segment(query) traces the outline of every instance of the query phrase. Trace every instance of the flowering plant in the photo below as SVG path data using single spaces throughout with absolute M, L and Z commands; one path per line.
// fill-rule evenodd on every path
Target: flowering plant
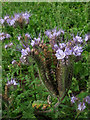
M 55 29 L 51 30 L 51 31 L 49 30 L 45 31 L 46 36 L 49 38 L 49 42 L 47 44 L 47 42 L 45 43 L 43 39 L 39 37 L 32 40 L 29 34 L 26 34 L 25 34 L 24 38 L 20 35 L 18 36 L 18 40 L 22 43 L 23 49 L 21 49 L 21 54 L 20 61 L 24 64 L 29 64 L 29 57 L 31 56 L 37 64 L 38 65 L 38 69 L 40 78 L 43 82 L 51 94 L 57 97 L 60 99 L 64 97 L 65 97 L 65 93 L 67 93 L 70 87 L 73 75 L 73 67 L 74 61 L 78 58 L 80 58 L 81 54 L 82 53 L 86 43 L 87 43 L 88 39 L 88 37 L 87 35 L 83 38 L 77 35 L 78 36 L 74 36 L 73 34 L 73 38 L 71 35 L 71 40 L 65 40 L 64 37 L 65 32 L 62 30 L 61 29 L 57 31 L 56 27 Z M 25 36 L 27 35 L 27 37 Z
M 3 12 L 6 16 L 0 19 L 0 22 L 2 26 L 2 33 L 0 33 L 0 42 L 2 42 L 3 56 L 3 94 L 2 96 L 5 103 L 3 106 L 4 111 L 3 114 L 3 119 L 7 117 L 15 117 L 15 119 L 19 119 L 21 117 L 31 118 L 39 116 L 43 113 L 47 113 L 46 115 L 42 114 L 49 119 L 50 114 L 52 118 L 56 118 L 61 119 L 62 117 L 65 119 L 69 118 L 73 119 L 78 117 L 78 115 L 83 118 L 83 116 L 88 117 L 87 112 L 90 97 L 88 95 L 89 88 L 88 81 L 89 77 L 88 68 L 88 54 L 89 48 L 88 50 L 89 35 L 85 33 L 87 33 L 87 22 L 86 15 L 83 16 L 82 14 L 83 12 L 77 15 L 76 8 L 78 8 L 82 11 L 83 7 L 80 8 L 80 6 L 74 4 L 74 6 L 70 5 L 66 5 L 67 8 L 75 7 L 75 10 L 73 9 L 68 12 L 64 6 L 54 3 L 55 4 L 50 3 L 51 9 L 47 6 L 48 8 L 46 13 L 46 6 L 44 9 L 44 4 L 42 5 L 38 3 L 37 7 L 30 7 L 29 3 L 27 3 L 29 6 L 28 10 L 34 13 L 32 16 L 29 12 L 23 12 L 17 13 L 18 8 L 13 16 L 13 11 L 10 11 L 11 16 L 7 15 L 9 12 Z M 71 98 L 71 105 L 70 102 L 70 98 L 72 93 L 76 96 Z M 55 10 L 58 7 L 58 12 L 54 14 Z M 59 24 L 65 31 L 60 29 Z M 57 19 L 54 19 L 53 15 L 55 15 Z M 44 83 L 45 87 L 42 85 L 41 81 Z M 78 97 L 77 94 L 80 94 L 81 97 Z M 21 6 L 19 12 L 21 11 L 22 6 Z M 56 26 L 58 26 L 57 28 L 53 29 Z M 79 93 L 82 92 L 83 96 Z M 28 8 L 24 6 L 26 10 Z M 40 6 L 42 7 L 40 12 Z M 53 9 L 53 4 L 55 9 Z M 47 11 L 49 10 L 51 14 Z M 83 100 L 80 99 L 84 98 Z M 60 5 L 60 10 L 59 8 Z M 58 99 L 58 104 L 57 102 Z

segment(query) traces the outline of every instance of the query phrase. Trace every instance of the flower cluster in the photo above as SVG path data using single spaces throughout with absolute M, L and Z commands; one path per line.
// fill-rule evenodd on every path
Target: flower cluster
M 15 26 L 17 22 L 18 23 L 21 24 L 25 24 L 25 25 L 29 23 L 29 19 L 31 15 L 29 14 L 31 13 L 26 12 L 24 13 L 13 14 L 15 15 L 11 17 L 7 15 L 8 16 L 5 16 L 3 20 L 1 17 L 0 22 L 2 25 L 8 24 L 10 26 Z
M 49 30 L 45 31 L 46 36 L 48 36 L 50 40 L 51 39 L 55 39 L 59 37 L 60 37 L 61 32 L 63 35 L 64 33 L 64 31 L 60 29 L 61 30 L 57 31 L 56 28 L 52 30 Z
M 64 33 L 66 33 L 62 30 L 57 31 L 55 28 L 54 30 L 50 31 L 50 30 L 45 32 L 45 34 L 49 37 L 51 46 L 53 47 L 51 48 L 55 50 L 54 51 L 57 53 L 55 54 L 58 60 L 60 60 L 61 58 L 61 60 L 65 58 L 65 59 L 69 57 L 68 56 L 72 55 L 76 56 L 80 56 L 83 51 L 83 45 L 84 47 L 83 43 L 88 41 L 88 35 L 86 35 L 84 39 L 81 37 L 77 35 L 78 36 L 72 36 L 74 37 L 70 39 L 72 40 L 66 41 L 64 39 L 62 43 L 62 37 L 60 37 L 61 34 L 62 32 L 64 36 Z M 60 38 L 59 40 L 59 42 L 57 38 L 58 38 L 59 36 Z
M 26 64 L 24 63 L 28 64 L 28 56 L 30 52 L 31 51 L 29 47 L 25 48 L 27 49 L 23 49 L 22 48 L 21 53 L 22 54 L 20 58 L 21 63 Z
M 51 45 L 51 47 L 54 52 L 57 59 L 62 61 L 62 63 L 67 64 L 68 64 L 68 60 L 69 56 L 77 56 L 75 57 L 81 56 L 81 54 L 83 51 L 83 49 L 85 45 L 86 44 L 83 44 L 87 42 L 89 38 L 88 39 L 88 35 L 87 35 L 83 38 L 77 35 L 75 37 L 73 34 L 73 38 L 71 35 L 71 40 L 64 40 L 64 36 L 63 38 L 65 31 L 61 30 L 61 29 L 57 31 L 56 28 L 50 31 L 50 30 L 45 31 L 45 35 L 48 36 L 50 45 Z M 21 49 L 23 50 L 21 52 L 23 56 L 21 56 L 21 60 L 21 61 L 25 62 L 24 61 L 26 61 L 26 56 L 28 55 L 27 48 L 30 49 L 29 46 L 30 44 L 34 49 L 38 50 L 36 49 L 40 49 L 39 47 L 44 44 L 43 40 L 41 40 L 41 38 L 40 34 L 38 38 L 33 38 L 32 40 L 30 34 L 27 33 L 24 35 L 24 39 L 20 34 L 18 37 L 18 41 L 19 39 L 21 43 L 22 41 L 22 44 L 25 49 Z M 23 58 L 25 59 L 22 60 L 22 57 Z M 29 51 L 30 53 L 30 50 Z
M 28 58 L 30 51 L 31 53 L 30 46 L 29 45 L 31 41 L 31 37 L 29 33 L 27 33 L 24 35 L 22 37 L 20 33 L 18 37 L 17 36 L 18 39 L 21 43 L 23 47 L 21 50 L 19 50 L 21 53 L 20 62 L 24 64 L 28 64 Z
M 8 80 L 7 85 L 8 86 L 14 85 L 18 85 L 18 83 L 16 83 L 15 79 L 11 78 L 11 81 Z
M 90 104 L 90 96 L 86 96 L 83 100 L 83 102 L 80 102 L 79 98 L 78 98 L 74 96 L 72 96 L 71 99 L 71 104 L 76 103 L 74 102 L 78 101 L 78 110 L 81 111 L 82 111 L 86 108 L 85 103 L 86 103 Z
M 11 37 L 10 34 L 7 34 L 3 32 L 1 33 L 0 34 L 0 40 L 2 41 L 6 39 L 9 39 Z
M 22 56 L 27 56 L 30 52 L 30 48 L 28 47 L 25 49 L 23 49 L 21 50 Z

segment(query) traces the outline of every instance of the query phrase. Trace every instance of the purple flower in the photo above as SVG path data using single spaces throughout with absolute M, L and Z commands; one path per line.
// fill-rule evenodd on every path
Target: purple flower
M 28 17 L 32 16 L 28 13 L 26 12 L 22 14 L 23 18 L 27 20 L 28 19 L 30 18 Z
M 20 50 L 22 51 L 21 52 L 23 56 L 27 56 L 28 54 L 29 52 L 30 54 L 30 48 L 29 47 L 25 49 Z
M 71 98 L 71 102 L 72 104 L 75 103 L 76 99 L 77 100 L 79 99 L 73 96 Z
M 2 32 L 1 34 L 0 32 L 0 36 L 3 36 L 4 34 L 4 32 Z
M 34 40 L 31 41 L 31 43 L 32 47 L 39 44 L 40 42 L 40 38 L 36 38 L 38 39 L 34 38 Z
M 15 79 L 11 78 L 11 81 L 8 80 L 7 84 L 8 86 L 11 85 L 18 85 L 18 83 L 16 83 Z
M 8 80 L 7 85 L 10 85 L 12 83 L 9 81 Z
M 21 52 L 23 56 L 27 56 L 28 54 L 27 50 L 26 49 L 22 49 Z
M 78 42 L 82 43 L 83 41 L 81 37 L 79 36 L 74 37 L 76 38 L 77 42 Z
M 56 34 L 57 31 L 55 27 L 54 29 L 50 30 L 54 33 L 55 32 Z
M 60 37 L 61 31 L 62 30 L 56 31 L 56 29 L 52 30 L 53 33 L 48 37 L 53 39 L 58 37 L 59 35 Z
M 77 45 L 78 46 L 74 46 L 73 50 L 73 54 L 76 56 L 80 56 L 83 51 L 82 47 L 80 47 Z
M 10 26 L 11 19 L 7 19 L 6 21 Z
M 60 36 L 61 32 L 61 30 L 59 30 L 56 34 L 56 36 Z
M 51 31 L 49 30 L 48 30 L 44 32 L 48 37 L 51 35 Z
M 38 43 L 40 42 L 40 38 L 36 38 L 38 39 L 34 38 L 35 42 Z
M 90 96 L 87 96 L 83 99 L 85 99 L 85 103 L 86 101 L 89 105 L 90 103 Z
M 49 38 L 50 39 L 54 39 L 59 36 L 61 36 L 59 35 L 63 32 L 64 34 L 64 31 L 61 30 L 57 31 L 56 28 L 50 31 L 50 30 L 45 31 L 45 33 Z
M 5 44 L 5 48 L 7 48 L 13 46 L 13 43 L 12 42 L 6 45 Z
M 7 45 L 10 47 L 14 44 L 11 42 L 11 43 Z
M 15 19 L 12 19 L 10 22 L 10 26 L 13 26 L 15 23 Z
M 13 44 L 12 42 L 10 43 L 6 45 L 5 44 L 5 49 L 14 45 Z
M 29 47 L 26 48 L 26 49 L 29 54 L 30 52 L 31 51 Z
M 71 49 L 67 47 L 66 46 L 64 53 L 65 51 L 65 55 L 72 55 L 72 49 Z
M 18 82 L 17 84 L 15 80 L 13 80 L 13 85 L 18 85 Z
M 52 37 L 54 37 L 51 33 L 49 36 L 49 39 L 53 39 L 51 38 L 55 39 Z
M 19 19 L 20 15 L 21 14 L 15 14 L 14 17 L 15 21 L 17 21 Z
M 5 49 L 9 48 L 8 47 L 8 45 L 5 45 Z
M 86 107 L 84 102 L 81 103 L 81 101 L 78 105 L 78 109 L 79 111 L 83 111 Z
M 21 15 L 24 20 L 25 20 L 26 24 L 30 23 L 29 22 L 29 17 L 31 16 L 30 13 L 26 12 L 25 13 L 21 13 L 23 14 Z
M 65 57 L 65 53 L 60 49 L 59 48 L 56 52 L 55 57 L 56 55 L 57 59 L 63 59 Z
M 13 84 L 13 79 L 11 78 L 10 84 Z
M 12 62 L 13 66 L 15 64 L 17 64 L 16 60 L 13 60 Z
M 57 44 L 54 45 L 54 50 L 58 50 L 59 48 Z
M 27 33 L 24 35 L 28 38 L 31 38 L 29 34 Z
M 0 39 L 3 40 L 6 38 L 9 39 L 11 36 L 8 34 L 4 33 L 0 33 Z
M 53 31 L 52 37 L 57 37 L 57 35 L 56 30 L 54 33 Z
M 1 41 L 5 39 L 5 36 L 0 36 L 0 39 Z
M 6 37 L 7 39 L 11 37 L 9 34 L 6 34 Z
M 0 23 L 3 24 L 4 24 L 4 19 L 0 19 Z
M 59 31 L 64 34 L 64 31 L 62 30 Z
M 59 43 L 60 49 L 61 49 L 65 48 L 66 44 L 64 43 Z

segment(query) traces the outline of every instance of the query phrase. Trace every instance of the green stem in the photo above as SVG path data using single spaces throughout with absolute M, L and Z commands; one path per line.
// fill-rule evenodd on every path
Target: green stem
M 32 65 L 32 74 L 31 75 L 33 80 L 35 80 L 34 71 L 34 67 Z M 37 93 L 35 91 L 34 96 L 36 101 L 37 100 L 36 95 Z M 36 88 L 35 87 L 35 83 L 33 83 L 34 90 L 34 92 Z
M 76 120 L 81 112 L 79 111 L 78 111 L 76 116 L 74 120 Z

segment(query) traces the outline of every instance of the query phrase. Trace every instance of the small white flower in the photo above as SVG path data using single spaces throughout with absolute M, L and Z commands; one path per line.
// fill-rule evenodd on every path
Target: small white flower
M 16 81 L 14 80 L 13 79 L 13 84 L 16 85 L 17 85 Z
M 21 39 L 21 35 L 19 35 L 18 38 L 19 41 Z
M 82 38 L 80 36 L 76 36 L 76 40 L 81 43 L 83 42 Z
M 63 59 L 65 57 L 65 53 L 61 50 L 59 48 L 56 52 L 55 57 L 56 55 L 57 59 Z
M 88 39 L 88 35 L 85 36 L 85 40 L 87 43 Z
M 33 39 L 31 42 L 32 48 L 35 44 L 35 41 Z
M 9 16 L 5 16 L 4 19 L 5 20 L 9 19 Z

